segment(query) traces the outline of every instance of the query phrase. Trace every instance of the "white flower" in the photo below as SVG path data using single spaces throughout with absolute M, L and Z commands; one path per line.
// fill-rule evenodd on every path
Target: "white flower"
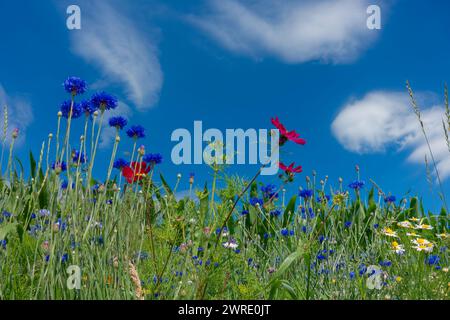
M 398 237 L 396 232 L 389 228 L 384 228 L 382 232 L 385 235 L 391 237 Z
M 404 247 L 397 242 L 395 241 L 393 242 L 392 243 L 392 249 L 395 253 L 400 255 L 404 253 L 405 251 Z
M 431 230 L 434 228 L 430 225 L 424 224 L 416 224 L 415 229 Z
M 226 248 L 235 249 L 239 246 L 238 245 L 235 241 L 229 241 L 227 242 L 226 242 L 222 245 Z
M 418 238 L 413 240 L 412 239 L 412 243 L 416 245 L 413 248 L 420 252 L 420 251 L 431 252 L 433 251 L 434 245 L 429 241 L 425 239 L 421 238 Z
M 419 235 L 413 232 L 411 233 L 406 233 L 407 236 L 412 237 L 419 237 Z
M 406 220 L 405 221 L 399 222 L 398 221 L 397 225 L 404 228 L 413 228 L 413 227 L 412 223 Z

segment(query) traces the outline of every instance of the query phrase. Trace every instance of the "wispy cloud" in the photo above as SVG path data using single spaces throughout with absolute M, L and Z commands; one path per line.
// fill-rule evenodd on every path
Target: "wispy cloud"
M 155 105 L 158 100 L 163 81 L 163 76 L 157 54 L 157 49 L 148 36 L 141 31 L 133 20 L 121 13 L 105 1 L 95 1 L 89 2 L 85 1 L 81 6 L 82 14 L 82 30 L 71 31 L 72 51 L 86 60 L 101 69 L 105 80 L 98 83 L 110 82 L 117 83 L 125 86 L 125 92 L 128 98 L 140 111 L 145 110 Z
M 379 91 L 367 93 L 362 99 L 350 101 L 339 113 L 332 124 L 332 132 L 338 140 L 347 150 L 362 154 L 384 152 L 391 148 L 409 151 L 408 161 L 415 163 L 424 163 L 425 154 L 430 159 L 429 151 L 418 122 L 411 108 L 407 93 Z M 422 114 L 423 120 L 440 174 L 444 179 L 450 177 L 450 153 L 445 142 L 442 122 L 444 111 L 443 106 L 435 105 L 430 98 L 422 95 L 421 103 L 423 107 Z
M 23 144 L 25 140 L 27 127 L 32 123 L 33 119 L 33 114 L 31 104 L 25 99 L 21 97 L 11 96 L 8 95 L 0 83 L 0 135 L 3 137 L 4 126 L 3 111 L 4 106 L 7 106 L 8 113 L 7 134 L 7 141 L 10 141 L 12 132 L 16 127 L 21 131 L 17 140 L 17 144 L 19 145 Z
M 299 63 L 309 61 L 318 60 L 337 63 L 348 62 L 356 58 L 372 41 L 376 37 L 377 31 L 369 30 L 366 25 L 367 16 L 366 11 L 370 1 L 366 0 L 357 1 L 353 0 L 320 0 L 292 1 L 262 0 L 247 2 L 236 0 L 209 0 L 205 14 L 188 17 L 191 22 L 209 34 L 223 46 L 231 51 L 256 58 L 261 58 L 267 56 L 273 56 L 289 63 Z

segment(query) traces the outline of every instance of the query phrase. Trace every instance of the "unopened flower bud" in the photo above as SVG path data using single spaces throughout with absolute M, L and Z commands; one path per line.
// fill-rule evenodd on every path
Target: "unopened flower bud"
M 62 113 L 60 110 L 57 114 L 57 115 L 59 118 L 62 117 Z
M 12 138 L 15 139 L 18 137 L 19 133 L 19 129 L 17 128 L 15 128 L 12 132 Z
M 145 154 L 145 146 L 143 145 L 141 145 L 138 150 L 138 154 L 141 156 L 144 156 Z

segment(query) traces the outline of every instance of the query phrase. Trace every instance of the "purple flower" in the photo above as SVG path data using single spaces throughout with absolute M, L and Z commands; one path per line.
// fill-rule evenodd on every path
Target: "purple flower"
M 304 189 L 299 192 L 299 196 L 305 199 L 308 199 L 312 197 L 313 195 L 313 190 L 308 189 Z
M 263 200 L 255 197 L 254 197 L 250 199 L 250 203 L 252 206 L 256 206 L 257 205 L 262 206 L 264 204 Z
M 71 118 L 74 119 L 79 118 L 82 114 L 83 111 L 80 104 L 69 100 L 66 100 L 61 104 L 60 109 L 61 112 L 63 117 L 68 118 L 69 118 L 70 114 L 70 112 L 71 114 Z M 72 114 L 71 112 L 71 108 L 72 110 Z
M 145 136 L 145 130 L 142 126 L 138 125 L 135 125 L 130 128 L 126 132 L 129 137 L 135 139 L 144 138 Z
M 68 77 L 63 83 L 63 85 L 66 91 L 74 96 L 78 94 L 83 94 L 86 90 L 87 89 L 87 85 L 85 81 L 80 78 L 76 77 Z
M 349 184 L 349 188 L 353 189 L 357 191 L 363 188 L 365 184 L 365 182 L 363 181 L 356 180 L 354 181 L 353 182 Z
M 150 164 L 155 165 L 155 164 L 159 164 L 162 162 L 162 158 L 163 159 L 161 154 L 157 153 L 154 154 L 150 153 L 151 154 L 147 154 L 143 157 L 143 161 Z
M 94 94 L 91 98 L 91 102 L 92 106 L 102 111 L 107 110 L 114 109 L 118 106 L 118 102 L 117 98 L 105 92 L 99 92 Z
M 114 117 L 111 117 L 109 120 L 109 125 L 112 127 L 114 127 L 121 130 L 122 129 L 127 125 L 127 121 L 124 117 L 118 116 Z

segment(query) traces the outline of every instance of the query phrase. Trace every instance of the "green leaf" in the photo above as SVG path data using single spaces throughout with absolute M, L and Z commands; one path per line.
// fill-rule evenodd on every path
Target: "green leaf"
M 8 235 L 10 233 L 16 230 L 16 229 L 18 225 L 17 223 L 9 223 L 11 224 L 6 224 L 0 227 L 0 240 L 4 240 Z
M 173 195 L 173 192 L 164 178 L 162 174 L 160 174 L 160 178 L 162 182 L 164 188 L 167 194 L 172 195 Z
M 31 151 L 30 151 L 29 155 L 30 159 L 30 169 L 31 177 L 34 179 L 36 175 L 36 162 L 33 155 Z
M 303 251 L 299 246 L 299 248 L 288 256 L 283 262 L 280 266 L 276 273 L 275 273 L 273 277 L 273 281 L 280 278 L 292 264 L 293 263 L 303 255 Z
M 291 221 L 295 211 L 295 206 L 297 197 L 295 194 L 290 200 L 284 212 L 283 217 L 285 219 L 283 222 L 283 227 L 286 227 L 290 222 Z

